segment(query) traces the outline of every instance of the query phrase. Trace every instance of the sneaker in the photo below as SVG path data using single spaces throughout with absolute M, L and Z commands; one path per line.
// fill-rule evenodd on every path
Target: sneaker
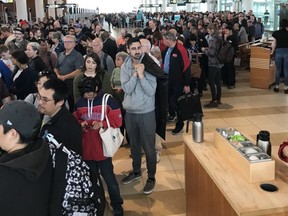
M 156 151 L 156 163 L 159 163 L 161 159 L 161 152 L 160 151 Z
M 128 184 L 134 181 L 135 180 L 140 179 L 142 175 L 141 172 L 137 174 L 133 173 L 135 172 L 130 172 L 129 175 L 122 179 L 122 184 Z
M 172 122 L 176 120 L 176 116 L 169 116 L 167 121 L 170 122 Z
M 123 216 L 124 215 L 124 211 L 122 206 L 118 207 L 113 209 L 114 216 Z
M 228 89 L 233 89 L 237 86 L 233 85 L 231 86 L 227 86 Z
M 147 195 L 151 194 L 153 192 L 155 185 L 156 180 L 150 179 L 151 178 L 147 179 L 146 186 L 145 184 L 144 190 L 144 194 Z
M 222 104 L 221 100 L 217 100 L 217 104 L 220 105 Z
M 181 133 L 182 131 L 183 133 L 183 128 L 177 128 L 176 126 L 176 128 L 172 130 L 172 135 L 177 135 Z
M 273 91 L 274 89 L 274 92 L 279 92 L 279 87 L 274 87 Z
M 209 108 L 214 108 L 218 107 L 218 103 L 215 101 L 210 101 L 209 103 L 204 105 L 204 107 Z
M 284 89 L 284 93 L 287 94 L 288 94 L 288 89 Z

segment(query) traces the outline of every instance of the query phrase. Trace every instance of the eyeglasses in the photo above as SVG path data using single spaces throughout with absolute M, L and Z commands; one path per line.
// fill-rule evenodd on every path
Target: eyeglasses
M 54 99 L 49 99 L 45 97 L 43 97 L 39 94 L 37 94 L 37 98 L 39 102 L 42 101 L 43 103 L 47 103 L 51 101 L 54 101 Z
M 70 44 L 75 43 L 75 41 L 64 41 L 64 44 Z

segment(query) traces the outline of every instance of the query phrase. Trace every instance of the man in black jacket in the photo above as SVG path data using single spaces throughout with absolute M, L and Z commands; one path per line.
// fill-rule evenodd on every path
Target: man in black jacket
M 51 118 L 47 123 L 43 125 L 40 132 L 40 136 L 42 137 L 46 131 L 52 134 L 57 141 L 62 144 L 69 149 L 74 151 L 82 156 L 82 143 L 81 128 L 80 126 L 74 117 L 65 106 L 65 100 L 67 99 L 69 90 L 65 82 L 59 79 L 50 79 L 44 83 L 43 88 L 39 91 L 38 96 L 39 104 L 38 109 L 40 113 L 47 115 Z M 54 182 L 57 182 L 57 184 L 53 184 L 51 195 L 51 215 L 56 215 L 54 216 L 62 215 L 62 204 L 63 198 L 65 191 L 65 187 L 66 183 L 65 178 L 67 162 L 67 155 L 63 154 L 57 154 L 55 159 L 56 163 L 54 174 Z
M 174 121 L 176 117 L 176 111 L 177 113 L 177 122 L 175 127 L 172 131 L 172 135 L 176 135 L 182 132 L 184 124 L 184 122 L 180 114 L 178 109 L 176 109 L 176 104 L 177 100 L 182 94 L 186 94 L 190 92 L 190 84 L 191 76 L 190 61 L 188 52 L 186 48 L 182 45 L 177 42 L 177 38 L 174 34 L 170 32 L 163 33 L 163 41 L 167 48 L 162 52 L 163 65 L 164 73 L 169 76 L 168 98 L 169 114 L 168 121 Z
M 49 211 L 49 201 L 52 178 L 52 164 L 49 147 L 42 139 L 38 139 L 38 133 L 40 129 L 41 123 L 40 115 L 34 105 L 24 101 L 14 101 L 6 103 L 0 111 L 0 146 L 3 152 L 1 153 L 0 160 L 0 203 L 1 215 L 18 216 L 47 216 Z

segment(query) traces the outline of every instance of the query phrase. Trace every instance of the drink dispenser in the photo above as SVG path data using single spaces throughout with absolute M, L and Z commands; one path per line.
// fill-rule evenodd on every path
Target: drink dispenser
M 193 141 L 199 143 L 203 142 L 204 138 L 204 129 L 202 119 L 203 115 L 200 113 L 195 113 L 193 116 L 192 133 L 192 135 Z
M 257 137 L 257 141 L 256 145 L 260 148 L 262 149 L 262 151 L 266 153 L 271 157 L 271 149 L 270 134 L 269 132 L 265 130 L 261 130 L 258 134 Z

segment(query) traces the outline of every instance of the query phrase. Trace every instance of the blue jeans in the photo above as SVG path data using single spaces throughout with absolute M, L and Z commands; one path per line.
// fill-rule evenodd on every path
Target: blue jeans
M 148 175 L 148 178 L 155 178 L 156 168 L 156 157 L 155 142 L 156 124 L 155 115 L 155 111 L 150 112 L 142 114 L 134 114 L 126 112 L 125 121 L 128 134 L 130 141 L 132 160 L 133 172 L 137 173 L 141 172 L 141 159 L 142 161 L 141 146 L 144 150 L 146 155 L 146 163 Z
M 112 158 L 107 158 L 107 159 L 100 161 L 95 161 L 89 160 L 91 161 L 85 161 L 93 173 L 94 172 L 99 172 L 99 169 L 101 175 L 104 179 L 106 183 L 108 190 L 109 196 L 111 201 L 110 205 L 114 208 L 113 209 L 121 207 L 123 203 L 123 200 L 120 194 L 120 190 L 114 173 L 114 169 L 112 161 Z
M 282 69 L 283 67 L 284 75 L 284 85 L 288 87 L 288 48 L 277 48 L 275 54 L 276 73 L 275 82 L 276 85 L 279 85 L 280 81 L 280 77 Z

